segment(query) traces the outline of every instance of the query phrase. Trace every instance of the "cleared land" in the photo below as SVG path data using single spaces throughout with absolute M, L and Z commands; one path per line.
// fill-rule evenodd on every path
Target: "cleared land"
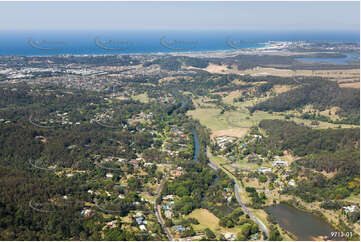
M 132 100 L 133 99 L 137 101 L 144 102 L 142 103 L 147 103 L 149 102 L 149 98 L 147 94 L 145 93 L 141 94 L 132 96 Z
M 241 231 L 241 226 L 237 226 L 233 228 L 226 228 L 219 226 L 219 218 L 218 218 L 212 213 L 209 210 L 205 209 L 196 209 L 186 217 L 189 218 L 194 218 L 198 220 L 200 224 L 196 225 L 192 225 L 195 231 L 202 232 L 207 228 L 211 229 L 216 235 L 227 233 L 232 233 L 236 234 Z
M 234 111 L 227 111 L 223 113 L 221 108 L 210 102 L 213 100 L 205 97 L 192 100 L 196 108 L 195 110 L 188 111 L 187 114 L 200 121 L 202 125 L 203 125 L 210 129 L 212 138 L 214 137 L 226 135 L 236 137 L 243 137 L 248 131 L 250 127 L 258 125 L 261 120 L 266 119 L 285 119 L 285 116 L 290 116 L 288 120 L 314 128 L 324 129 L 329 128 L 338 128 L 340 124 L 334 124 L 322 121 L 319 121 L 319 125 L 312 125 L 312 120 L 303 119 L 295 117 L 290 117 L 293 115 L 301 115 L 294 110 L 287 111 L 280 113 L 275 112 L 271 113 L 262 111 L 257 111 L 252 114 L 246 108 L 252 106 L 269 98 L 270 97 L 255 98 L 247 101 L 234 103 L 233 99 L 241 96 L 241 92 L 231 92 L 222 98 L 222 101 L 227 104 L 235 106 L 238 109 Z M 321 114 L 332 117 L 333 120 L 338 118 L 336 114 L 337 108 L 332 108 L 332 109 L 324 111 Z M 286 86 L 282 88 L 278 86 L 278 92 L 282 92 L 290 88 Z M 346 128 L 358 127 L 359 126 L 342 124 L 341 127 Z M 312 107 L 305 107 L 305 111 L 312 110 Z M 331 115 L 327 114 L 331 111 Z

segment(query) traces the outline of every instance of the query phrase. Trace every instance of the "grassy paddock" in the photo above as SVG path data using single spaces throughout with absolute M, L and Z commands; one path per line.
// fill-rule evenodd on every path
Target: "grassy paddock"
M 198 220 L 200 224 L 196 225 L 192 225 L 196 232 L 202 232 L 207 228 L 211 229 L 217 236 L 221 234 L 228 233 L 232 233 L 236 234 L 241 231 L 241 226 L 237 226 L 233 228 L 226 228 L 219 226 L 219 218 L 218 218 L 212 213 L 206 209 L 197 209 L 185 217 L 190 218 L 194 218 Z

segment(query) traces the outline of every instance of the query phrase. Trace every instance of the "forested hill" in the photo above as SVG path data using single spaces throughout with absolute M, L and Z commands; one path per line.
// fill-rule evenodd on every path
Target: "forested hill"
M 313 129 L 299 125 L 293 122 L 281 120 L 262 120 L 259 126 L 268 134 L 260 145 L 263 152 L 273 151 L 281 155 L 286 149 L 299 157 L 291 164 L 292 170 L 292 177 L 297 180 L 298 185 L 296 189 L 292 189 L 287 192 L 298 196 L 306 202 L 322 201 L 333 199 L 339 200 L 344 199 L 352 195 L 358 196 L 360 187 L 357 185 L 360 172 L 360 151 L 359 147 L 360 139 L 359 128 L 349 129 Z M 323 172 L 327 172 L 330 176 L 325 176 Z
M 355 149 L 358 147 L 360 139 L 359 128 L 345 129 L 312 129 L 308 127 L 302 126 L 290 121 L 278 120 L 262 120 L 259 125 L 263 129 L 265 129 L 268 135 L 267 142 L 270 146 L 283 150 L 292 150 L 296 156 L 301 156 L 325 152 L 333 152 L 338 150 Z
M 333 107 L 339 107 L 340 109 L 337 114 L 350 123 L 359 124 L 360 108 L 360 94 L 358 89 L 348 88 L 340 88 L 337 83 L 325 80 L 319 80 L 315 81 L 309 82 L 298 88 L 282 93 L 275 97 L 271 98 L 252 107 L 249 111 L 253 112 L 257 110 L 282 112 L 283 111 L 304 107 L 304 106 L 309 104 L 321 111 Z
M 280 120 L 264 120 L 259 123 L 260 128 L 264 129 L 268 136 L 265 140 L 263 145 L 271 149 L 280 150 L 278 151 L 288 150 L 292 151 L 295 156 L 303 157 L 295 162 L 305 167 L 314 169 L 321 171 L 331 172 L 336 171 L 345 175 L 352 176 L 358 176 L 360 167 L 359 156 L 360 132 L 359 128 L 345 129 L 313 129 L 299 125 L 293 122 Z

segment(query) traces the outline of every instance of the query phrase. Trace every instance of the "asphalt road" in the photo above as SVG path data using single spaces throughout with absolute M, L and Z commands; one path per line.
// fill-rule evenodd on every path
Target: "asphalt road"
M 267 228 L 263 222 L 255 216 L 253 214 L 246 206 L 241 200 L 239 191 L 240 189 L 238 184 L 236 180 L 233 176 L 228 175 L 227 171 L 226 174 L 233 180 L 235 184 L 234 189 L 235 187 L 235 194 L 236 198 L 244 213 L 248 214 L 248 215 L 259 227 L 262 232 L 263 231 L 266 236 L 267 241 L 269 237 L 269 233 Z M 211 162 L 212 166 L 214 166 L 218 168 L 216 169 L 220 168 L 216 163 Z M 209 158 L 209 152 L 210 152 L 207 147 L 207 155 Z
M 160 224 L 162 228 L 165 232 L 167 236 L 169 241 L 174 241 L 174 239 L 168 228 L 166 227 L 162 217 L 161 214 L 161 207 L 158 203 L 157 205 L 157 200 L 160 195 L 161 192 L 164 184 L 168 177 L 172 169 L 170 169 L 166 174 L 164 178 L 162 180 L 160 186 L 157 191 L 157 196 L 154 204 L 155 212 L 155 213 L 157 217 L 158 221 Z
M 241 200 L 239 192 L 240 189 L 238 184 L 237 184 L 235 180 L 235 195 L 238 202 L 242 208 L 243 212 L 249 215 L 249 216 L 259 227 L 262 232 L 266 235 L 266 236 L 267 241 L 269 237 L 269 233 L 267 228 L 263 222 L 255 216 L 253 214 L 246 206 Z

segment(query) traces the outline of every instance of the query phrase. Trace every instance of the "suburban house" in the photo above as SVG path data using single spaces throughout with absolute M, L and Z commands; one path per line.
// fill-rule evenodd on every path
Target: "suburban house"
M 264 167 L 260 167 L 258 170 L 259 173 L 267 173 L 272 172 L 272 169 L 270 168 Z
M 177 232 L 181 232 L 181 233 L 185 231 L 185 229 L 183 225 L 175 225 L 177 226 L 173 226 L 172 229 Z
M 292 179 L 288 182 L 288 186 L 289 185 L 293 187 L 297 186 L 296 185 L 295 181 Z
M 113 220 L 113 221 L 106 223 L 106 226 L 109 228 L 115 228 L 116 226 L 116 220 Z
M 172 212 L 170 210 L 166 210 L 164 213 L 165 217 L 169 219 L 173 218 L 172 217 Z
M 288 166 L 288 162 L 280 160 L 276 160 L 278 161 L 275 161 L 271 164 L 274 166 Z
M 236 240 L 236 238 L 234 234 L 232 233 L 225 233 L 224 236 L 226 240 L 233 240 L 231 241 Z
M 145 224 L 144 226 L 143 224 L 139 226 L 140 230 L 142 231 L 146 231 L 147 230 L 145 226 Z
M 357 205 L 349 205 L 351 206 L 347 206 L 343 207 L 344 211 L 347 213 L 351 213 L 355 212 L 357 207 L 355 206 Z
M 81 211 L 81 215 L 86 216 L 84 217 L 88 217 L 92 215 L 92 210 L 90 209 L 84 209 Z

